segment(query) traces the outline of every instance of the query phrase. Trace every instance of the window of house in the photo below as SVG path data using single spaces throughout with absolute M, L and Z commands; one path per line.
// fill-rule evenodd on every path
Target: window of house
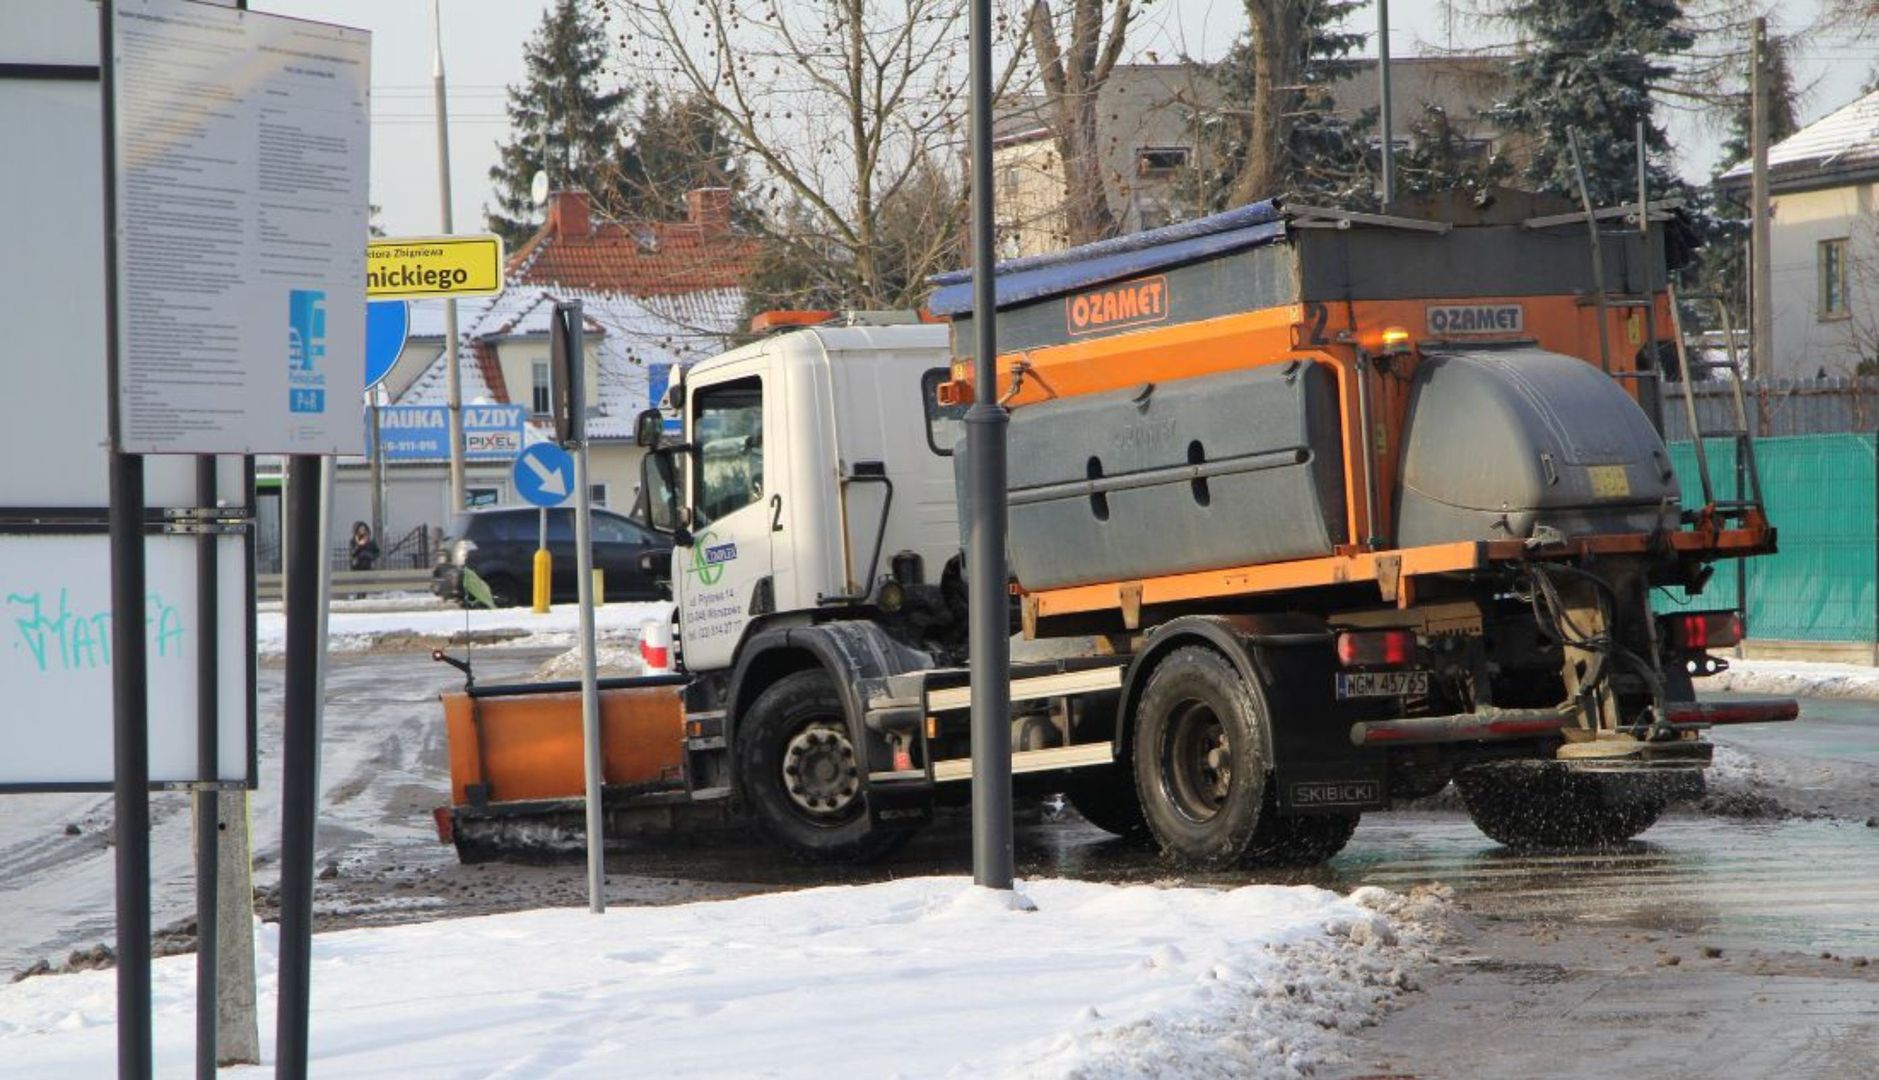
M 1147 147 L 1138 150 L 1137 159 L 1138 175 L 1145 177 L 1156 177 L 1167 176 L 1187 166 L 1189 161 L 1189 147 Z
M 1846 237 L 1820 241 L 1818 247 L 1819 285 L 1819 316 L 1823 319 L 1843 318 L 1848 315 L 1846 256 Z
M 590 505 L 594 507 L 608 507 L 608 483 L 591 483 L 589 487 L 589 497 Z
M 552 388 L 550 364 L 545 359 L 532 362 L 531 397 L 532 412 L 538 416 L 546 416 L 552 411 Z

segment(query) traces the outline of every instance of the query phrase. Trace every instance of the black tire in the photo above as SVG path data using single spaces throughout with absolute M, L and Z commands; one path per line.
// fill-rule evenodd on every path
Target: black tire
M 1480 832 L 1511 849 L 1528 850 L 1608 847 L 1630 840 L 1654 825 L 1669 801 L 1669 789 L 1651 777 L 1577 772 L 1555 762 L 1510 762 L 1471 767 L 1456 774 L 1455 782 L 1469 815 Z
M 1252 846 L 1266 807 L 1267 776 L 1270 765 L 1262 701 L 1257 688 L 1244 681 L 1230 661 L 1210 648 L 1189 645 L 1172 652 L 1155 667 L 1137 704 L 1134 737 L 1134 772 L 1140 803 L 1148 825 L 1167 856 L 1181 864 L 1207 870 L 1236 865 Z
M 802 859 L 819 862 L 864 862 L 883 857 L 906 841 L 912 831 L 875 827 L 869 819 L 858 771 L 866 765 L 850 742 L 843 705 L 830 676 L 820 668 L 791 674 L 764 690 L 740 720 L 735 736 L 737 765 L 744 802 L 764 833 Z M 794 782 L 785 768 L 797 769 Z M 804 804 L 812 798 L 819 804 L 813 807 Z M 808 788 L 792 794 L 791 786 Z M 814 774 L 804 777 L 805 765 Z
M 1116 836 L 1133 839 L 1147 837 L 1149 829 L 1131 771 L 1124 766 L 1113 766 L 1079 769 L 1064 777 L 1064 795 L 1072 807 L 1091 824 Z
M 1314 815 L 1278 817 L 1269 799 L 1263 818 L 1245 857 L 1245 862 L 1260 866 L 1311 866 L 1330 860 L 1347 845 L 1359 823 L 1360 815 Z

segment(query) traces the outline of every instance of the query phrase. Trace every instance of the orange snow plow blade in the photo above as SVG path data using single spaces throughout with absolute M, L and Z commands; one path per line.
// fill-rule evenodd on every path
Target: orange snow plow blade
M 481 686 L 442 694 L 446 722 L 453 805 L 460 806 L 531 800 L 581 798 L 584 791 L 581 695 L 576 684 L 558 683 Z M 605 786 L 683 787 L 683 710 L 680 678 L 655 677 L 647 679 L 603 680 L 600 693 L 602 773 Z

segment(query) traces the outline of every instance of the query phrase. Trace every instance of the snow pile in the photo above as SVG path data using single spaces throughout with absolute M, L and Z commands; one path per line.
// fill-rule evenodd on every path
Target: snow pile
M 576 643 L 579 621 L 577 604 L 558 604 L 545 615 L 536 615 L 531 608 L 473 609 L 426 607 L 391 611 L 330 610 L 328 619 L 330 653 L 350 653 L 399 649 L 427 649 L 471 641 L 476 644 L 497 643 L 512 646 L 570 648 Z M 595 608 L 596 638 L 618 644 L 637 643 L 640 626 L 648 620 L 670 619 L 672 605 L 666 602 L 612 602 Z M 257 649 L 263 657 L 279 656 L 285 651 L 285 618 L 278 610 L 257 613 Z
M 1729 692 L 1750 694 L 1872 700 L 1879 700 L 1879 668 L 1852 664 L 1781 660 L 1730 659 L 1730 670 L 1698 681 L 1698 689 L 1703 692 Z
M 1442 906 L 1366 887 L 1346 898 L 1312 887 L 1253 886 L 1224 891 L 1046 880 L 1026 883 L 1018 900 L 953 878 L 921 878 L 668 907 L 618 908 L 599 918 L 577 909 L 555 909 L 320 935 L 313 946 L 312 1072 L 322 1077 L 503 1076 L 1293 1076 L 1337 1059 L 1339 1034 L 1364 1025 L 1406 988 Z M 105 1075 L 115 1058 L 112 972 L 35 978 L 0 990 L 0 1062 L 21 1076 Z M 178 957 L 154 964 L 157 1071 L 186 1073 L 191 1051 L 194 958 Z M 263 1057 L 271 1057 L 275 934 L 265 927 L 261 939 Z
M 631 646 L 603 644 L 597 640 L 595 652 L 597 677 L 641 676 L 647 672 L 639 654 L 636 644 Z M 581 651 L 577 645 L 543 662 L 529 677 L 528 682 L 544 682 L 578 680 L 584 675 Z

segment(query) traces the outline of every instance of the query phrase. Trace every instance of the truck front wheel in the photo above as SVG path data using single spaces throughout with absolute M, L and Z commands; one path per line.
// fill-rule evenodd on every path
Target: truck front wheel
M 1490 838 L 1510 848 L 1525 850 L 1610 846 L 1629 840 L 1652 826 L 1668 804 L 1668 788 L 1658 777 L 1582 773 L 1552 761 L 1516 761 L 1475 766 L 1458 772 L 1454 781 L 1475 827 Z
M 1137 705 L 1133 756 L 1138 794 L 1147 823 L 1166 854 L 1183 864 L 1201 868 L 1222 868 L 1235 864 L 1248 852 L 1264 815 L 1266 779 L 1270 768 L 1261 701 L 1230 661 L 1212 649 L 1191 645 L 1172 652 L 1155 667 Z
M 910 832 L 880 828 L 869 821 L 863 788 L 865 757 L 851 740 L 842 703 L 830 676 L 819 668 L 788 675 L 763 691 L 742 718 L 736 734 L 738 768 L 746 804 L 765 833 L 803 859 L 831 862 L 862 862 L 883 856 L 904 842 Z

